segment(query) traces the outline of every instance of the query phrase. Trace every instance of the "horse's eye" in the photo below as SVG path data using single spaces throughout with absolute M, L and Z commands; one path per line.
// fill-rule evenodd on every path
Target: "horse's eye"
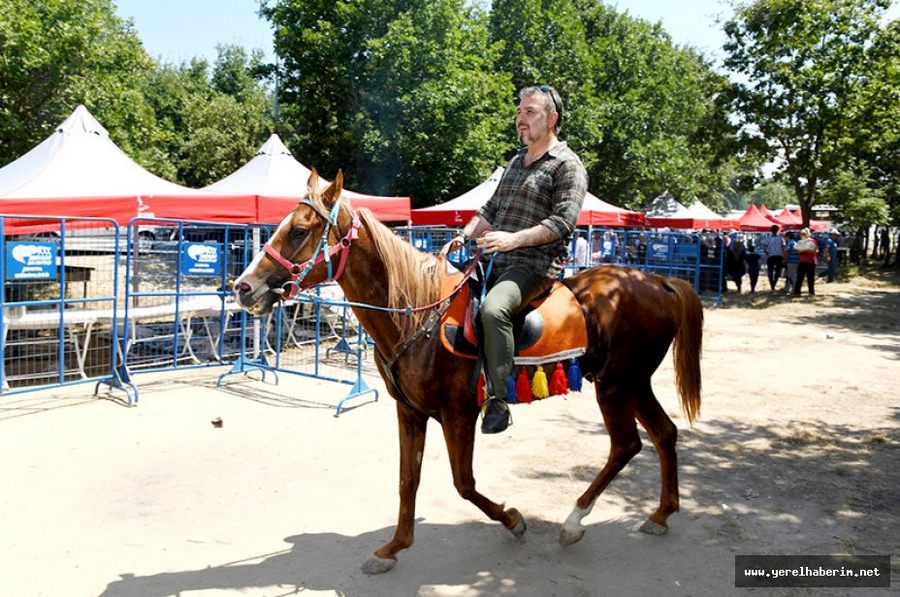
M 293 228 L 290 233 L 290 240 L 294 243 L 298 244 L 306 238 L 308 231 L 304 229 L 300 228 Z

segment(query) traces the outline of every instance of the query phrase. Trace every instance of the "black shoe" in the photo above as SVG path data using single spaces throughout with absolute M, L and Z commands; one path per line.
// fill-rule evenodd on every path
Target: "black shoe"
M 482 409 L 483 417 L 481 431 L 485 434 L 494 434 L 502 432 L 506 430 L 510 423 L 510 416 L 509 407 L 503 399 L 489 397 L 485 402 Z

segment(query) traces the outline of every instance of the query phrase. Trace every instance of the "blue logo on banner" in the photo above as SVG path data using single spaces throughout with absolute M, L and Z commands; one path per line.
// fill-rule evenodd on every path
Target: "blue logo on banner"
M 650 260 L 667 262 L 670 258 L 670 245 L 665 242 L 651 242 Z
M 57 276 L 57 245 L 53 242 L 11 242 L 7 244 L 6 261 L 6 280 L 55 280 Z
M 220 275 L 222 268 L 222 245 L 218 243 L 187 243 L 183 245 L 180 263 L 182 275 L 216 276 Z

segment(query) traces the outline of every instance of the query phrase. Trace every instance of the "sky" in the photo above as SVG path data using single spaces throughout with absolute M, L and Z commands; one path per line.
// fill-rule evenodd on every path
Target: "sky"
M 236 44 L 248 49 L 262 49 L 269 60 L 273 58 L 272 31 L 267 21 L 257 16 L 258 0 L 116 0 L 117 14 L 123 18 L 131 18 L 146 49 L 153 57 L 169 63 L 180 63 L 199 56 L 213 63 L 217 56 L 216 49 L 217 44 Z M 732 14 L 728 0 L 692 0 L 688 2 L 668 0 L 607 0 L 607 3 L 634 16 L 655 23 L 660 21 L 676 44 L 692 46 L 718 62 L 722 57 L 721 47 L 726 39 L 720 25 Z M 894 0 L 888 14 L 892 18 L 900 18 L 900 0 Z
M 260 48 L 270 60 L 273 56 L 271 28 L 267 22 L 256 15 L 258 0 L 117 0 L 117 13 L 121 18 L 132 18 L 147 51 L 154 57 L 164 62 L 177 63 L 199 56 L 206 57 L 211 63 L 216 59 L 216 44 L 237 44 L 247 49 Z M 661 21 L 676 43 L 692 46 L 713 57 L 725 41 L 716 17 L 731 13 L 725 0 L 693 0 L 687 3 L 668 0 L 607 0 L 621 11 L 626 10 L 633 16 L 654 22 Z

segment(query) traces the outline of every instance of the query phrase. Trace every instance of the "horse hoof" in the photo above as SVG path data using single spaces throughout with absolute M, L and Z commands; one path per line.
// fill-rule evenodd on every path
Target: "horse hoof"
M 515 508 L 511 508 L 508 512 L 515 522 L 512 528 L 508 529 L 511 534 L 517 539 L 521 539 L 524 537 L 527 527 L 524 517 Z
M 661 536 L 667 534 L 669 529 L 665 526 L 659 524 L 653 521 L 648 519 L 643 523 L 639 529 L 643 533 L 652 535 Z
M 383 558 L 376 556 L 372 556 L 362 567 L 363 572 L 369 575 L 381 574 L 389 571 L 396 565 L 397 560 L 393 558 Z
M 585 532 L 585 528 L 580 528 L 574 531 L 563 527 L 560 532 L 559 539 L 560 544 L 568 546 L 576 543 L 581 540 Z

